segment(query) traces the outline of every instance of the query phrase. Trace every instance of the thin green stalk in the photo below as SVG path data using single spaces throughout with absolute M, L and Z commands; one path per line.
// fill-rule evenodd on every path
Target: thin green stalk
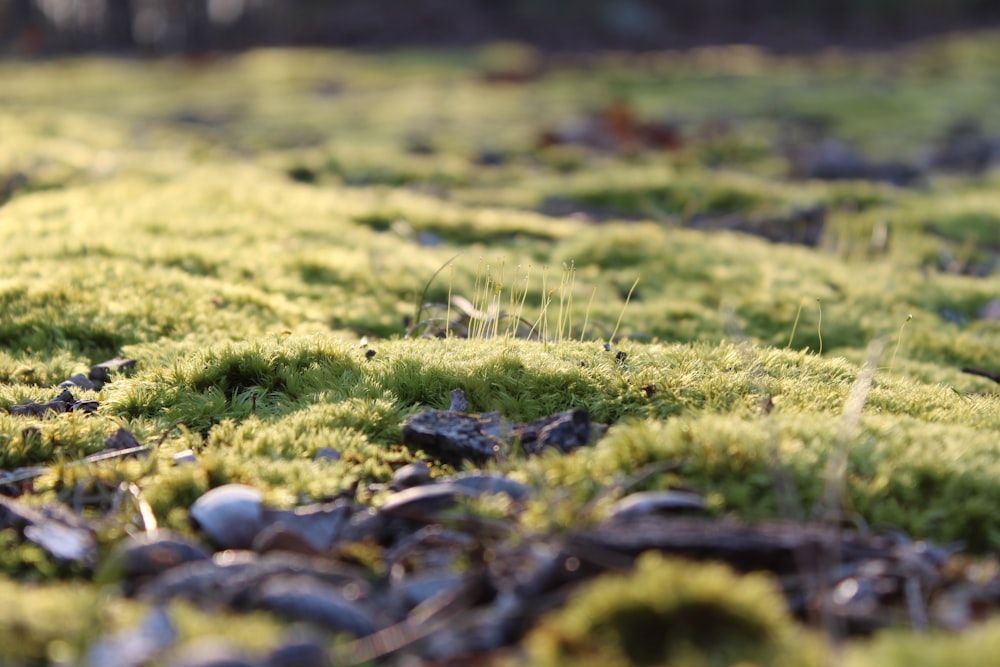
M 906 318 L 901 326 L 897 335 L 897 342 L 892 355 L 889 366 L 890 372 L 894 367 L 894 362 L 899 349 L 901 344 L 902 337 L 903 331 L 907 323 L 909 323 L 913 318 L 913 314 L 908 314 L 907 318 Z
M 794 339 L 797 328 L 804 305 L 801 299 L 793 325 L 786 349 L 791 349 L 792 344 Z
M 822 355 L 823 348 L 822 329 L 822 312 L 821 301 L 817 297 L 818 312 L 819 310 L 817 329 L 818 336 L 819 340 L 819 344 L 818 355 Z
M 614 342 L 616 338 L 625 310 L 627 307 L 634 291 L 639 282 L 639 277 L 637 277 L 629 290 L 624 304 L 617 321 L 609 342 Z
M 451 312 L 452 298 L 452 293 L 455 269 L 452 266 L 451 270 L 448 287 L 448 297 L 446 307 L 445 339 L 450 337 Z
M 514 302 L 516 298 L 514 289 L 511 292 L 512 311 L 514 314 L 514 336 L 515 336 L 522 320 L 523 310 L 527 295 L 530 276 L 531 267 L 529 264 L 524 279 L 524 285 L 521 291 L 520 298 L 514 308 Z
M 443 269 L 449 266 L 453 261 L 459 257 L 462 253 L 457 253 L 449 259 L 436 270 L 425 284 L 419 298 L 415 312 L 414 325 L 418 324 L 421 320 L 422 312 L 426 299 L 426 295 L 430 286 Z
M 580 335 L 580 342 L 583 342 L 585 334 L 589 321 L 589 316 L 594 299 L 596 295 L 596 287 L 594 287 L 585 312 L 585 316 Z

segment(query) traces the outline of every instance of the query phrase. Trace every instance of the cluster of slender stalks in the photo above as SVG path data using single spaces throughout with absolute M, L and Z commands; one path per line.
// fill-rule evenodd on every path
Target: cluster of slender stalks
M 610 333 L 599 323 L 592 323 L 590 316 L 597 289 L 593 288 L 580 325 L 575 324 L 576 269 L 573 262 L 563 263 L 558 282 L 554 285 L 548 266 L 541 268 L 541 299 L 536 317 L 532 320 L 524 316 L 532 275 L 532 267 L 515 266 L 513 279 L 508 284 L 506 260 L 500 257 L 495 266 L 480 260 L 477 268 L 472 299 L 453 293 L 454 267 L 449 282 L 447 303 L 443 304 L 426 303 L 426 294 L 431 284 L 443 270 L 451 265 L 457 256 L 452 258 L 436 271 L 425 285 L 419 301 L 413 323 L 408 329 L 408 335 L 430 335 L 447 337 L 488 338 L 504 337 L 555 342 L 587 339 L 589 328 L 601 329 L 610 342 L 616 340 L 626 308 L 638 283 L 638 277 L 630 288 L 614 328 Z M 444 316 L 425 317 L 425 313 L 436 312 Z

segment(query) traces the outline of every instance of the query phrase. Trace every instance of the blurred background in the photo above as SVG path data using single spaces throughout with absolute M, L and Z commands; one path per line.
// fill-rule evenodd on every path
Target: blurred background
M 707 44 L 738 43 L 763 45 L 778 51 L 812 50 L 832 46 L 875 48 L 938 32 L 1000 25 L 1000 4 L 994 0 L 397 0 L 0 0 L 0 55 L 37 56 L 95 51 L 130 52 L 149 55 L 243 49 L 263 45 L 316 45 L 377 48 L 417 46 L 461 46 L 495 40 L 519 40 L 552 50 L 681 48 Z

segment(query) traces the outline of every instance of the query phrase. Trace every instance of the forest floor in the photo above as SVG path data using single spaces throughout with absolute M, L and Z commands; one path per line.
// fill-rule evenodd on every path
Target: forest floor
M 882 53 L 779 56 L 745 46 L 669 53 L 547 56 L 511 43 L 458 52 L 407 51 L 375 55 L 323 50 L 263 50 L 205 60 L 74 59 L 0 62 L 0 588 L 0 664 L 199 664 L 197 655 L 237 655 L 247 664 L 292 665 L 296 655 L 341 662 L 588 664 L 988 665 L 1000 647 L 1000 519 L 1000 117 L 1000 39 L 984 33 L 935 38 Z

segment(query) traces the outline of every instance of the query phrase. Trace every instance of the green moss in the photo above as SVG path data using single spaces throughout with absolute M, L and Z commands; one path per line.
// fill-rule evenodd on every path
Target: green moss
M 925 635 L 899 632 L 885 632 L 873 640 L 851 647 L 844 656 L 844 664 L 859 667 L 882 665 L 912 665 L 916 667 L 929 667 L 935 665 L 960 664 L 972 667 L 985 667 L 991 664 L 1000 646 L 1000 629 L 994 620 L 956 635 L 936 632 Z
M 746 664 L 819 665 L 825 662 L 817 640 L 799 634 L 784 606 L 784 602 L 771 581 L 761 575 L 737 576 L 721 564 L 700 565 L 649 554 L 639 558 L 635 571 L 627 575 L 608 574 L 582 586 L 564 608 L 547 616 L 531 634 L 526 643 L 533 664 L 546 665 L 574 664 L 587 665 L 725 665 Z

